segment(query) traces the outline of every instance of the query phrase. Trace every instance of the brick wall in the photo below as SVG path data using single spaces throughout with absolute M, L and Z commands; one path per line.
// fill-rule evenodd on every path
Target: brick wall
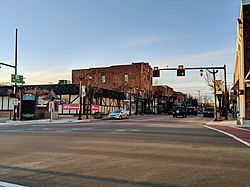
M 250 69 L 250 5 L 244 5 L 243 8 L 243 20 L 244 44 L 244 77 L 245 77 Z M 245 113 L 246 120 L 250 120 L 250 88 L 246 88 L 245 91 Z
M 92 79 L 89 82 L 90 85 L 94 86 L 98 86 L 99 88 L 103 88 L 112 90 L 123 91 L 128 91 L 129 89 L 134 90 L 138 87 L 138 90 L 145 90 L 145 92 L 151 92 L 153 88 L 152 85 L 152 73 L 151 66 L 147 63 L 142 63 L 133 63 L 129 65 L 120 65 L 107 67 L 95 68 L 86 69 L 72 70 L 72 83 L 75 84 L 79 84 L 79 78 L 77 77 L 81 76 L 85 77 L 82 84 L 86 85 L 88 84 L 88 78 L 91 74 Z M 106 80 L 105 82 L 102 82 L 102 76 L 105 76 Z M 129 76 L 128 77 L 128 81 L 126 83 L 125 79 L 125 75 Z
M 154 93 L 155 93 L 161 96 L 172 96 L 173 94 L 173 88 L 171 88 L 167 86 L 156 86 L 152 87 L 154 88 Z

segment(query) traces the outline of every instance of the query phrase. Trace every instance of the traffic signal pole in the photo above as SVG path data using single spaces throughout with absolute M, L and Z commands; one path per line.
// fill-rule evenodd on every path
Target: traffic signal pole
M 216 72 L 214 71 L 216 70 L 220 70 L 218 69 L 224 70 L 224 85 L 225 83 L 224 90 L 224 101 L 225 105 L 224 114 L 225 120 L 228 120 L 228 99 L 227 94 L 228 96 L 227 89 L 227 84 L 226 80 L 227 82 L 226 75 L 226 65 L 222 66 L 219 66 L 215 67 L 217 66 L 207 67 L 184 67 L 186 68 L 181 67 L 185 70 L 200 70 L 200 71 L 204 69 L 208 70 L 212 70 L 212 72 Z M 173 70 L 177 71 L 179 69 L 177 68 L 158 68 L 156 69 L 160 71 L 166 70 L 170 70 L 174 71 Z M 216 114 L 214 115 L 217 115 L 217 111 Z M 211 74 L 211 71 L 209 71 L 210 72 Z M 215 74 L 214 75 L 215 77 Z M 215 100 L 216 102 L 216 99 Z

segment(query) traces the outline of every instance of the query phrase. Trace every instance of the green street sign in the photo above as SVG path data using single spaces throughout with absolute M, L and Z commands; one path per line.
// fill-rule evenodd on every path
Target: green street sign
M 23 76 L 21 75 L 16 75 L 16 76 L 13 74 L 11 74 L 11 82 L 14 83 L 18 83 L 23 84 L 24 83 L 23 78 Z

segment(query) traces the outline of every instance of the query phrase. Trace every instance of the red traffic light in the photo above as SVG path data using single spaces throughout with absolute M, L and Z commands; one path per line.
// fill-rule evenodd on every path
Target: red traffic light
M 178 68 L 179 69 L 184 69 L 183 65 L 179 65 Z

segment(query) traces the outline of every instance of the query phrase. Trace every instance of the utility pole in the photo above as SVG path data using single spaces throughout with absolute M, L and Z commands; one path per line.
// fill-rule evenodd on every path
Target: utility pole
M 227 86 L 226 82 L 227 84 L 226 80 L 227 82 L 226 75 L 226 65 L 224 65 L 224 93 L 225 91 L 224 96 L 224 102 L 225 106 L 224 113 L 225 120 L 228 120 L 228 96 L 227 90 Z
M 208 69 L 209 73 L 213 74 L 213 82 L 214 86 L 213 84 L 214 90 L 214 114 L 215 118 L 214 116 L 214 121 L 217 121 L 218 120 L 217 116 L 217 112 L 216 97 L 216 79 L 215 74 L 218 73 L 218 70 L 215 71 L 214 68 L 212 72 L 209 70 Z
M 17 40 L 18 31 L 16 28 L 16 32 L 15 45 L 15 79 L 17 80 Z M 18 103 L 17 106 L 15 102 L 14 109 L 14 113 L 13 120 L 17 120 L 17 113 Z M 15 80 L 14 92 L 14 96 L 15 96 L 14 98 L 16 101 L 17 97 L 17 81 L 16 81 Z

